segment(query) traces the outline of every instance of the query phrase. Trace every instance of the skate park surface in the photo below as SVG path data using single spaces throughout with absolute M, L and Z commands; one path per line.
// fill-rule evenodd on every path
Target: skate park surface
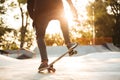
M 83 46 L 79 45 L 76 49 L 78 52 L 79 53 L 70 57 L 67 55 L 60 60 L 54 64 L 55 69 L 56 67 L 56 72 L 54 73 L 38 73 L 38 68 L 40 64 L 40 57 L 38 48 L 35 48 L 34 52 L 37 54 L 32 58 L 28 59 L 16 59 L 8 56 L 2 55 L 0 55 L 0 80 L 120 80 L 120 55 L 119 48 L 116 48 L 114 45 L 110 44 L 107 44 L 103 45 L 89 45 Z M 52 46 L 47 46 L 47 50 L 49 58 L 49 62 L 51 62 L 64 53 L 67 49 L 65 46 L 56 46 L 50 47 Z

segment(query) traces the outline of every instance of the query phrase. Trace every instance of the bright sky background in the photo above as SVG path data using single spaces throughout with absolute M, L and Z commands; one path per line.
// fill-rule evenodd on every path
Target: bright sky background
M 72 0 L 74 4 L 74 5 L 78 11 L 78 15 L 79 14 L 85 17 L 82 18 L 86 18 L 87 16 L 86 17 L 87 13 L 85 8 L 88 3 L 89 0 L 76 0 L 78 2 L 76 3 L 75 4 L 75 0 L 73 0 Z M 52 34 L 57 33 L 61 33 L 61 31 L 60 26 L 58 21 L 51 21 L 49 24 L 46 32 Z M 72 19 L 73 18 L 68 5 L 65 0 L 63 0 L 65 8 L 66 13 L 66 17 L 67 17 L 69 23 L 69 27 L 73 27 L 71 26 L 75 25 Z M 84 20 L 80 18 L 79 18 L 80 21 Z M 53 31 L 53 27 L 54 25 L 54 29 Z
M 20 28 L 21 24 L 21 20 L 19 19 L 20 20 L 16 20 L 13 18 L 14 14 L 19 14 L 20 17 L 20 12 L 19 8 L 15 8 L 17 9 L 12 9 L 14 10 L 10 11 L 7 12 L 12 14 L 7 14 L 7 18 L 5 15 L 6 22 L 9 23 L 10 26 L 15 28 L 16 29 Z M 83 21 L 83 18 L 85 19 L 87 16 L 86 15 L 87 13 L 85 7 L 88 3 L 89 0 L 72 0 L 72 2 L 73 2 L 75 6 L 78 11 L 78 14 L 82 15 L 83 17 L 82 19 L 80 16 L 79 19 L 81 21 Z M 45 32 L 52 34 L 60 32 L 59 33 L 61 32 L 60 25 L 58 21 L 52 20 L 54 21 L 51 21 L 48 25 L 47 31 Z M 72 20 L 72 15 L 68 6 L 68 5 L 65 0 L 63 0 L 63 1 L 65 5 L 63 6 L 65 6 L 65 10 L 67 15 L 66 17 L 68 18 L 69 23 L 69 27 L 70 27 L 75 24 L 74 23 Z M 74 2 L 77 1 L 77 3 Z M 30 27 L 31 29 L 33 28 L 31 27 Z M 7 0 L 10 1 L 12 0 Z M 24 7 L 26 7 L 25 5 Z M 53 28 L 54 26 L 54 30 Z

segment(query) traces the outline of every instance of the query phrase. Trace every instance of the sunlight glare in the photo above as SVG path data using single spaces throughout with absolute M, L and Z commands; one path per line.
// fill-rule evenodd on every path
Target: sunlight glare
M 47 35 L 49 33 L 50 34 L 61 33 L 60 25 L 59 21 L 55 20 L 51 20 L 53 21 L 50 21 L 46 30 Z
M 85 8 L 87 5 L 89 0 L 72 0 L 72 1 L 78 12 L 78 14 L 81 16 L 78 16 L 78 20 L 81 22 L 82 22 L 87 19 L 87 12 Z M 76 25 L 74 20 L 73 22 L 73 15 L 68 4 L 65 0 L 63 0 L 65 12 L 65 15 L 68 21 L 69 28 L 77 26 Z M 52 34 L 57 33 L 61 33 L 61 31 L 59 21 L 53 20 L 48 24 L 48 27 L 46 31 L 46 33 Z
M 69 27 L 72 25 L 73 25 L 73 17 L 72 13 L 68 4 L 65 0 L 63 0 L 64 5 L 65 15 L 68 21 Z
M 87 19 L 87 14 L 86 7 L 88 3 L 89 0 L 72 0 L 73 4 L 77 11 L 78 17 L 78 21 L 80 22 L 82 22 Z M 74 27 L 72 26 L 76 26 L 76 22 L 75 23 L 74 18 L 71 10 L 70 9 L 68 4 L 66 3 L 68 2 L 63 1 L 64 3 L 65 11 L 67 19 L 69 24 L 69 28 Z M 78 22 L 77 23 L 80 24 Z

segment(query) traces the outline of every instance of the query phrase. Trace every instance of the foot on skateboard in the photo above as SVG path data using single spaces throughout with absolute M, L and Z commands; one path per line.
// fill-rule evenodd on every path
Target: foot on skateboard
M 47 69 L 48 73 L 55 73 L 56 69 L 52 66 L 54 65 L 49 65 L 48 67 L 40 68 L 38 72 L 39 73 L 43 73 L 45 69 L 46 71 Z
M 67 46 L 68 50 L 69 49 L 75 45 L 76 44 L 78 43 L 68 43 Z M 73 51 L 69 52 L 69 56 L 71 56 L 78 53 L 77 52 L 76 50 L 71 50 Z
M 43 60 L 40 65 L 38 69 L 39 71 L 43 70 L 43 69 L 48 67 L 48 60 Z

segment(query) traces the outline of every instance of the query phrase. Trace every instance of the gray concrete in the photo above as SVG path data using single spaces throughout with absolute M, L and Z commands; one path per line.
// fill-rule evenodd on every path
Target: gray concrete
M 39 67 L 40 63 L 40 59 L 39 55 L 36 55 L 36 57 L 30 59 L 20 60 L 0 55 L 0 80 L 120 80 L 120 52 L 113 51 L 109 51 L 109 50 L 101 46 L 80 46 L 75 49 L 79 52 L 78 53 L 77 55 L 72 57 L 66 56 L 56 63 L 54 66 L 56 69 L 56 73 L 47 73 L 41 74 L 36 72 L 38 71 L 37 68 Z M 63 47 L 50 47 L 48 48 L 49 56 L 49 62 L 51 62 L 64 52 L 67 50 Z

